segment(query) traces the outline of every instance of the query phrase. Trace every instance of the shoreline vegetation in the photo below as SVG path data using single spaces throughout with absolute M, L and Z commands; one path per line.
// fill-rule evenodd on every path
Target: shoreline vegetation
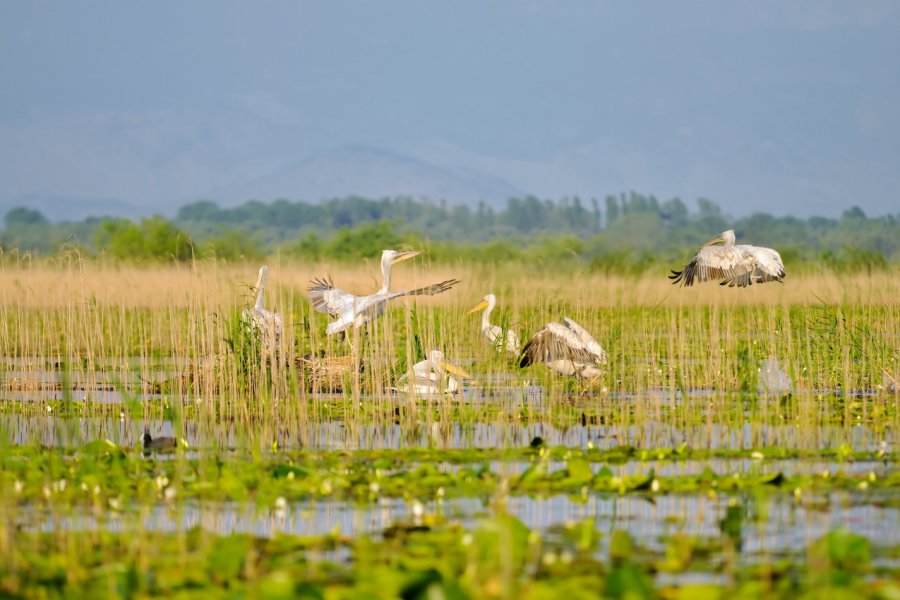
M 786 263 L 793 263 L 793 273 L 809 268 L 842 272 L 884 272 L 900 262 L 900 214 L 869 218 L 857 207 L 848 208 L 839 219 L 779 217 L 762 214 L 730 219 L 712 200 L 700 199 L 693 213 L 678 197 L 662 202 L 651 196 L 634 193 L 607 197 L 604 202 L 574 198 L 542 200 L 532 197 L 510 199 L 504 208 L 453 206 L 424 199 L 397 198 L 376 200 L 350 197 L 309 204 L 279 200 L 268 204 L 253 202 L 227 209 L 206 200 L 186 205 L 172 219 L 156 216 L 139 219 L 92 217 L 79 222 L 51 223 L 41 212 L 19 207 L 6 213 L 0 235 L 0 250 L 5 260 L 21 257 L 44 260 L 75 253 L 84 258 L 137 262 L 189 262 L 214 258 L 228 262 L 261 261 L 267 257 L 286 262 L 357 261 L 375 257 L 383 248 L 410 247 L 426 250 L 432 263 L 531 264 L 546 268 L 564 268 L 603 273 L 640 274 L 666 264 L 676 265 L 717 232 L 733 228 L 741 240 L 778 249 Z

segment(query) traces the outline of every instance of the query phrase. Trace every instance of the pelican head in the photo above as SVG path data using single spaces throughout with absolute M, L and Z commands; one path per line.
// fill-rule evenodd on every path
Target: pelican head
M 468 311 L 468 315 L 479 311 L 485 309 L 489 312 L 495 307 L 496 303 L 496 298 L 493 293 L 489 293 L 484 297 L 480 303 Z
M 427 353 L 427 357 L 434 367 L 436 369 L 447 372 L 465 378 L 471 378 L 472 375 L 448 361 L 440 350 L 432 350 Z
M 255 287 L 256 292 L 255 307 L 261 309 L 264 307 L 264 301 L 263 297 L 267 280 L 268 272 L 267 265 L 260 266 L 256 288 Z
M 733 246 L 735 243 L 735 234 L 733 230 L 727 230 L 715 238 L 705 243 L 703 246 L 709 246 L 718 243 L 722 243 L 726 246 Z
M 381 267 L 383 279 L 379 293 L 385 294 L 389 291 L 391 280 L 391 268 L 393 264 L 409 259 L 421 254 L 421 251 L 411 251 L 383 250 L 381 261 Z
M 384 250 L 382 254 L 382 260 L 381 258 L 382 265 L 392 265 L 398 262 L 409 259 L 421 254 L 421 251 L 408 251 L 388 250 Z
M 268 266 L 264 265 L 260 267 L 258 274 L 258 279 L 256 287 L 258 291 L 259 290 L 264 289 L 267 281 L 268 271 L 267 267 Z

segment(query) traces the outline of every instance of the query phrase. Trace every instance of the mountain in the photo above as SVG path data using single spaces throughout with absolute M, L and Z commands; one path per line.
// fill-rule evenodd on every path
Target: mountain
M 202 195 L 225 206 L 239 204 L 253 199 L 265 202 L 283 198 L 294 201 L 316 202 L 323 199 L 356 195 L 372 198 L 407 196 L 415 198 L 426 197 L 433 200 L 445 199 L 452 204 L 484 202 L 493 206 L 502 206 L 509 197 L 526 195 L 525 193 L 502 179 L 482 171 L 470 169 L 444 167 L 380 148 L 360 146 L 351 146 L 328 151 L 278 169 L 271 173 L 242 183 L 214 189 Z

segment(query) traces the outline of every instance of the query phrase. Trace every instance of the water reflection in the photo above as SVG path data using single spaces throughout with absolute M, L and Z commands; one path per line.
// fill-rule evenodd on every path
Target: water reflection
M 629 445 L 639 448 L 676 448 L 683 445 L 696 449 L 739 450 L 750 448 L 775 447 L 786 450 L 810 450 L 836 448 L 846 445 L 857 451 L 874 451 L 886 445 L 896 447 L 897 433 L 894 429 L 877 430 L 867 425 L 842 426 L 829 424 L 814 426 L 741 422 L 733 424 L 705 423 L 677 426 L 655 420 L 647 420 L 639 425 L 593 424 L 560 426 L 541 419 L 526 423 L 505 421 L 464 423 L 448 420 L 420 420 L 415 416 L 381 423 L 355 424 L 339 420 L 306 419 L 285 423 L 275 419 L 259 422 L 249 431 L 243 422 L 235 419 L 208 422 L 185 418 L 177 433 L 171 421 L 127 419 L 123 410 L 109 409 L 106 417 L 61 418 L 51 414 L 32 415 L 10 414 L 0 415 L 0 426 L 11 444 L 76 447 L 94 439 L 108 439 L 120 446 L 137 446 L 146 423 L 154 436 L 184 437 L 192 448 L 245 448 L 250 447 L 271 448 L 274 442 L 279 448 L 317 450 L 393 449 L 423 447 L 447 449 L 525 447 L 536 437 L 541 437 L 547 445 L 579 448 Z
M 232 503 L 186 502 L 175 508 L 157 507 L 142 515 L 119 516 L 78 513 L 39 518 L 37 523 L 20 523 L 26 527 L 49 532 L 65 529 L 77 530 L 103 528 L 121 532 L 134 527 L 150 530 L 173 531 L 198 527 L 223 535 L 240 532 L 263 536 L 282 534 L 317 536 L 335 533 L 355 537 L 363 535 L 378 537 L 387 528 L 397 523 L 412 522 L 413 504 L 420 504 L 426 514 L 435 514 L 460 523 L 467 529 L 477 527 L 480 519 L 491 516 L 496 510 L 482 498 L 463 498 L 430 501 L 383 499 L 372 505 L 361 506 L 337 501 L 311 501 L 288 503 L 281 508 Z M 717 541 L 721 536 L 720 526 L 730 498 L 699 495 L 654 496 L 652 500 L 639 496 L 593 495 L 580 499 L 559 495 L 546 498 L 514 496 L 505 499 L 503 510 L 517 517 L 528 527 L 552 538 L 561 527 L 591 519 L 602 536 L 598 556 L 608 556 L 609 533 L 619 528 L 628 531 L 643 548 L 653 552 L 664 553 L 668 537 L 681 535 Z M 859 496 L 848 493 L 837 493 L 813 499 L 809 505 L 798 503 L 789 494 L 739 498 L 745 515 L 740 530 L 743 560 L 749 562 L 772 556 L 788 555 L 804 549 L 813 541 L 834 528 L 847 528 L 871 540 L 877 556 L 877 548 L 900 545 L 900 511 L 894 507 L 884 507 L 873 504 L 871 495 Z M 28 516 L 21 513 L 19 521 L 28 521 Z

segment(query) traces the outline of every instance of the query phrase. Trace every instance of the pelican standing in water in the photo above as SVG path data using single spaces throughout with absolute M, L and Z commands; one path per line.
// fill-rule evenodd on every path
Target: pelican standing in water
M 327 326 L 326 333 L 332 335 L 346 330 L 352 327 L 357 328 L 380 317 L 384 313 L 388 301 L 402 296 L 434 295 L 447 291 L 460 282 L 455 279 L 447 280 L 440 283 L 412 290 L 390 292 L 391 268 L 393 264 L 417 256 L 420 251 L 406 252 L 386 249 L 382 254 L 381 267 L 383 278 L 381 288 L 374 294 L 363 296 L 357 296 L 347 291 L 335 287 L 330 279 L 313 279 L 308 288 L 308 296 L 313 308 L 319 312 L 331 315 L 337 319 Z
M 504 332 L 503 328 L 497 325 L 492 325 L 489 320 L 491 313 L 496 305 L 496 296 L 492 293 L 488 293 L 480 303 L 469 311 L 469 315 L 480 310 L 484 310 L 482 317 L 482 335 L 497 351 L 502 353 L 504 349 L 509 353 L 517 356 L 520 351 L 520 342 L 518 336 L 514 331 L 507 329 L 504 337 Z
M 262 265 L 259 270 L 258 280 L 255 287 L 256 293 L 255 304 L 251 307 L 243 309 L 242 320 L 253 329 L 259 331 L 263 346 L 266 350 L 277 348 L 280 342 L 283 326 L 283 319 L 279 314 L 264 308 L 264 296 L 268 275 L 267 265 Z
M 413 377 L 412 382 L 408 382 L 408 374 L 404 374 L 398 381 L 397 391 L 405 393 L 410 392 L 410 387 L 415 394 L 426 395 L 449 394 L 457 393 L 461 389 L 461 385 L 456 376 L 464 378 L 471 378 L 470 374 L 447 360 L 442 352 L 438 350 L 431 350 L 426 355 L 425 359 L 414 364 L 412 368 Z
M 674 285 L 691 286 L 696 278 L 701 282 L 721 280 L 720 285 L 746 287 L 755 283 L 760 284 L 771 281 L 783 282 L 785 275 L 784 265 L 778 252 L 770 248 L 747 245 L 735 245 L 735 234 L 733 230 L 727 230 L 717 237 L 704 244 L 682 271 L 673 271 L 669 277 Z M 721 242 L 723 246 L 713 246 Z
M 605 373 L 604 366 L 608 364 L 608 355 L 596 340 L 582 327 L 572 319 L 564 316 L 563 323 L 549 322 L 541 330 L 534 334 L 524 346 L 519 363 L 522 368 L 541 361 L 549 368 L 563 375 L 576 377 L 580 380 L 587 378 L 596 379 Z

